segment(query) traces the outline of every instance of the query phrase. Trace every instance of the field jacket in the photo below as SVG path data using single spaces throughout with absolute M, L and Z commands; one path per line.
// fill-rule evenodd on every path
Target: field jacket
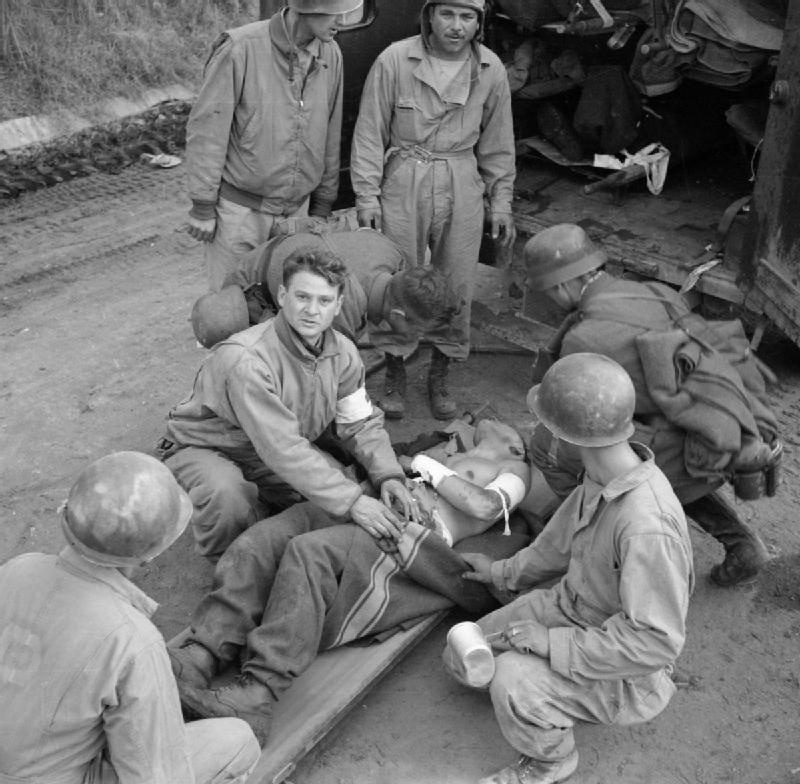
M 223 453 L 252 448 L 272 472 L 329 514 L 344 517 L 362 492 L 359 484 L 349 479 L 312 443 L 332 424 L 341 444 L 367 472 L 372 483 L 378 487 L 387 479 L 404 477 L 385 430 L 383 412 L 369 402 L 365 388 L 365 370 L 355 344 L 334 330 L 326 330 L 320 355 L 312 353 L 279 313 L 275 318 L 245 330 L 216 345 L 198 371 L 191 396 L 171 410 L 167 425 L 168 438 L 177 445 L 213 448 Z
M 149 619 L 157 605 L 116 569 L 90 564 L 68 546 L 58 556 L 33 553 L 21 555 L 0 567 L 0 706 L 0 781 L 4 784 L 82 784 L 102 753 L 107 757 L 121 783 L 192 784 L 195 780 L 188 753 L 186 735 L 176 685 L 162 636 Z
M 214 217 L 213 207 L 222 188 L 227 198 L 270 214 L 287 215 L 294 213 L 310 195 L 309 214 L 327 216 L 338 193 L 342 104 L 342 58 L 338 44 L 314 40 L 305 48 L 312 58 L 304 79 L 294 46 L 287 34 L 283 11 L 264 22 L 257 22 L 225 32 L 217 41 L 205 69 L 204 81 L 187 124 L 188 188 L 193 204 L 192 214 L 199 219 Z
M 494 589 L 511 599 L 563 574 L 556 586 L 545 589 L 553 594 L 554 602 L 573 624 L 549 627 L 550 664 L 556 672 L 572 681 L 652 677 L 654 690 L 666 684 L 656 674 L 674 664 L 684 645 L 689 598 L 694 584 L 692 548 L 684 512 L 664 474 L 654 465 L 652 452 L 638 444 L 633 447 L 644 461 L 627 474 L 616 478 L 603 487 L 585 475 L 582 483 L 568 496 L 533 543 L 510 558 L 492 563 Z

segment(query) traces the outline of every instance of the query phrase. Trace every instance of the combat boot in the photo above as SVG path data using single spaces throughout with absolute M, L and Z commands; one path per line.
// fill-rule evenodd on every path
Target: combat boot
M 386 354 L 386 369 L 383 396 L 379 404 L 387 419 L 401 419 L 405 412 L 406 374 L 404 361 L 403 357 L 390 354 Z
M 218 660 L 211 652 L 200 643 L 193 641 L 184 642 L 179 648 L 168 648 L 168 653 L 175 679 L 198 688 L 208 688 L 211 680 L 218 671 Z
M 745 584 L 755 580 L 761 568 L 769 559 L 769 553 L 760 538 L 739 517 L 736 511 L 718 492 L 714 491 L 696 500 L 684 505 L 685 512 L 705 531 L 718 540 L 725 549 L 725 560 L 711 569 L 710 578 L 716 584 L 723 587 Z
M 432 356 L 428 378 L 428 391 L 432 415 L 439 420 L 449 420 L 454 418 L 456 411 L 456 404 L 450 396 L 446 385 L 450 358 L 434 347 L 432 351 Z
M 564 759 L 546 762 L 534 759 L 525 755 L 521 756 L 516 764 L 502 769 L 493 775 L 480 780 L 478 784 L 558 784 L 571 777 L 578 767 L 578 753 L 573 749 Z
M 178 688 L 181 704 L 187 717 L 204 718 L 234 717 L 243 719 L 251 726 L 261 746 L 265 744 L 271 725 L 273 698 L 268 688 L 250 674 L 245 673 L 239 676 L 232 684 L 218 688 L 206 689 L 197 688 L 183 681 L 178 680 Z

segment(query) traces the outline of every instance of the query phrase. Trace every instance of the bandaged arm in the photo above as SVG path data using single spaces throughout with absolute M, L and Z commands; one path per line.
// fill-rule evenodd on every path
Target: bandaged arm
M 425 455 L 418 455 L 411 461 L 411 468 L 415 471 L 445 499 L 458 509 L 474 518 L 490 522 L 505 517 L 507 530 L 508 516 L 524 499 L 528 490 L 528 484 L 517 474 L 510 471 L 503 471 L 485 487 L 481 487 L 468 480 L 463 479 L 454 471 L 443 464 Z M 521 462 L 520 468 L 527 473 L 529 467 Z

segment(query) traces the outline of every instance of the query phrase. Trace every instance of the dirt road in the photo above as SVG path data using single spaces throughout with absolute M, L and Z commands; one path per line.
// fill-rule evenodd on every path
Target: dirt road
M 180 230 L 185 214 L 181 169 L 156 171 L 136 166 L 117 176 L 96 175 L 30 194 L 0 209 L 0 342 L 3 358 L 0 373 L 0 462 L 2 469 L 0 561 L 27 550 L 57 551 L 61 545 L 57 510 L 78 470 L 88 461 L 115 449 L 150 450 L 160 435 L 167 410 L 188 392 L 203 350 L 196 348 L 188 320 L 192 302 L 204 289 L 199 247 Z M 733 590 L 716 589 L 705 579 L 711 565 L 722 556 L 716 542 L 693 530 L 698 580 L 690 611 L 688 644 L 678 664 L 689 682 L 659 719 L 639 728 L 580 727 L 577 732 L 581 761 L 575 784 L 713 784 L 789 784 L 800 781 L 800 582 L 798 509 L 800 466 L 800 353 L 785 344 L 776 344 L 765 357 L 780 377 L 773 394 L 787 444 L 784 486 L 777 497 L 742 506 L 743 515 L 759 529 L 775 559 L 756 586 Z M 290 776 L 296 784 L 463 784 L 512 761 L 514 755 L 497 731 L 486 694 L 468 692 L 445 678 L 437 662 L 446 627 L 441 626 L 386 678 Z M 527 390 L 528 360 L 510 353 L 480 353 L 454 371 L 454 391 L 466 410 L 489 399 L 498 414 L 526 427 L 523 399 Z M 188 535 L 142 574 L 140 584 L 162 604 L 155 620 L 167 638 L 179 631 L 211 574 L 207 565 L 192 552 Z M 399 438 L 432 428 L 422 392 L 427 356 L 412 364 L 412 416 L 390 430 Z M 494 298 L 489 309 L 499 322 L 514 323 L 512 304 Z M 376 394 L 379 378 L 369 384 Z

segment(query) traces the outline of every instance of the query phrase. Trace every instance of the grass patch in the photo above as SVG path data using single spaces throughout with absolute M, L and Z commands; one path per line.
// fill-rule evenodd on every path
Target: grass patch
M 212 42 L 222 30 L 256 20 L 258 16 L 258 0 L 0 0 L 0 120 L 67 109 L 91 118 L 93 109 L 102 101 L 116 96 L 133 97 L 144 89 L 164 86 L 178 82 L 195 89 L 199 87 L 203 66 Z

